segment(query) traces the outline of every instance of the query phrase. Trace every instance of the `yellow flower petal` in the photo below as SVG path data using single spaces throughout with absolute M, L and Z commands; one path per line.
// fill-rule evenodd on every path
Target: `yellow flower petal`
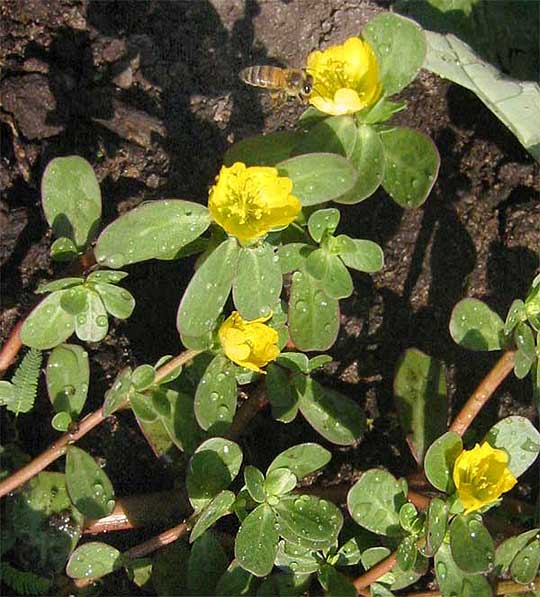
M 244 320 L 238 312 L 234 311 L 228 319 L 224 321 L 219 330 L 219 339 L 226 356 L 232 361 L 241 366 L 260 373 L 265 373 L 262 368 L 275 359 L 280 353 L 277 343 L 279 334 L 265 323 L 273 314 L 250 321 Z
M 351 37 L 344 44 L 333 46 L 323 51 L 312 52 L 307 58 L 307 70 L 313 79 L 313 90 L 309 97 L 309 102 L 319 110 L 332 115 L 351 114 L 369 107 L 378 101 L 382 92 L 382 88 L 379 78 L 379 68 L 377 58 L 369 43 L 357 37 Z
M 459 499 L 464 507 L 467 514 L 495 502 L 504 493 L 510 490 L 518 482 L 507 467 L 508 461 L 508 455 L 505 451 L 492 447 L 485 441 L 481 446 L 477 444 L 472 450 L 463 450 L 454 463 L 453 479 L 456 486 Z
M 229 167 L 223 166 L 215 184 L 210 191 L 208 206 L 212 219 L 229 234 L 236 237 L 243 243 L 249 243 L 266 235 L 270 230 L 287 226 L 294 220 L 301 210 L 301 202 L 291 194 L 292 188 L 292 181 L 286 177 L 279 177 L 277 169 L 270 167 L 248 167 L 239 161 Z

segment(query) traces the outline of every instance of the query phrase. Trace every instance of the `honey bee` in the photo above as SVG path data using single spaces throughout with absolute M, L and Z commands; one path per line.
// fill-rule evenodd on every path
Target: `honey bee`
M 269 90 L 272 94 L 273 100 L 284 101 L 289 98 L 295 98 L 301 101 L 305 102 L 311 93 L 313 88 L 313 78 L 303 69 L 284 68 L 268 65 L 257 65 L 245 68 L 239 72 L 239 76 L 242 81 L 249 85 Z

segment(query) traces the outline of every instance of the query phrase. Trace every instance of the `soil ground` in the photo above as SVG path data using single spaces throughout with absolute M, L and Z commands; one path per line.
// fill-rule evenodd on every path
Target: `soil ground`
M 36 301 L 33 291 L 40 282 L 62 275 L 62 267 L 52 263 L 48 253 L 52 240 L 41 211 L 39 185 L 44 166 L 55 156 L 78 154 L 91 162 L 102 185 L 105 223 L 146 199 L 174 197 L 206 203 L 208 188 L 219 169 L 223 153 L 231 143 L 250 135 L 293 127 L 303 107 L 291 103 L 275 111 L 267 97 L 241 84 L 236 73 L 246 65 L 267 63 L 300 66 L 309 52 L 359 33 L 364 23 L 392 2 L 367 0 L 234 0 L 148 1 L 4 0 L 0 3 L 1 127 L 0 181 L 3 191 L 0 211 L 2 283 L 1 340 Z M 397 475 L 409 474 L 415 465 L 399 429 L 392 396 L 392 378 L 397 359 L 406 348 L 415 347 L 445 362 L 453 414 L 496 360 L 494 354 L 465 352 L 453 343 L 447 328 L 454 303 L 466 296 L 481 298 L 504 316 L 513 298 L 523 297 L 540 262 L 540 178 L 537 165 L 508 130 L 471 93 L 423 71 L 402 96 L 408 104 L 397 120 L 432 136 L 441 154 L 441 172 L 430 197 L 421 209 L 406 211 L 396 206 L 382 190 L 361 204 L 343 208 L 344 233 L 376 241 L 384 248 L 385 268 L 375 276 L 356 275 L 354 296 L 342 303 L 342 328 L 323 379 L 363 405 L 374 427 L 356 447 L 333 449 L 333 460 L 319 481 L 329 484 L 353 479 L 370 466 L 384 466 Z M 115 323 L 105 341 L 91 348 L 92 389 L 87 408 L 97 408 L 108 385 L 122 366 L 142 364 L 181 351 L 174 321 L 178 303 L 191 274 L 193 261 L 152 262 L 131 266 L 125 284 L 138 301 L 130 320 Z M 83 446 L 103 460 L 119 496 L 170 488 L 174 481 L 165 464 L 156 460 L 128 413 L 90 434 Z M 241 440 L 248 460 L 263 467 L 278 451 L 301 441 L 322 440 L 299 420 L 285 427 L 262 413 Z M 478 438 L 499 418 L 514 413 L 534 418 L 529 385 L 508 379 L 474 427 Z M 22 417 L 19 425 L 29 453 L 36 454 L 50 443 L 55 432 L 38 421 L 52 417 L 48 402 L 42 400 L 34 416 Z M 516 497 L 532 501 L 537 491 L 533 476 Z

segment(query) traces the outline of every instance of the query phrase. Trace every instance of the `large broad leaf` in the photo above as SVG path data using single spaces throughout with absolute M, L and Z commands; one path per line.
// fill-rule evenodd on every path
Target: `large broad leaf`
M 202 443 L 191 458 L 187 472 L 187 490 L 190 501 L 194 509 L 198 511 L 204 508 L 222 491 L 227 488 L 238 474 L 242 461 L 242 452 L 236 443 L 222 438 L 212 438 Z
M 99 578 L 108 574 L 119 568 L 122 564 L 121 559 L 121 554 L 118 549 L 101 542 L 90 542 L 82 545 L 75 550 L 67 563 L 66 572 L 69 577 L 77 579 L 90 578 Z
M 348 509 L 354 521 L 361 526 L 377 534 L 390 536 L 397 535 L 401 532 L 399 520 L 399 510 L 406 501 L 406 495 L 403 485 L 389 473 L 381 469 L 372 469 L 365 472 L 350 490 L 347 499 Z
M 114 317 L 121 319 L 127 319 L 131 314 L 135 306 L 135 299 L 128 291 L 113 284 L 105 283 L 93 283 L 94 288 L 99 295 L 107 311 Z
M 319 432 L 327 440 L 338 445 L 351 445 L 361 437 L 365 429 L 365 416 L 359 404 L 335 390 L 324 387 L 314 380 L 309 378 L 297 378 L 294 383 L 300 395 L 299 408 L 303 415 L 313 428 Z
M 300 496 L 289 496 L 282 498 L 275 507 L 279 528 L 280 535 L 287 541 L 316 550 L 326 549 L 335 543 L 343 524 L 343 517 L 339 509 L 332 503 L 314 496 L 302 495 Z
M 217 495 L 202 511 L 195 524 L 193 527 L 190 537 L 191 542 L 195 541 L 200 536 L 208 529 L 214 525 L 220 518 L 230 513 L 236 498 L 235 494 L 229 490 L 224 490 Z
M 438 174 L 440 163 L 440 156 L 434 143 L 428 136 L 418 131 L 403 127 L 397 127 L 380 134 L 384 149 L 385 165 L 382 186 L 401 207 L 412 208 L 420 206 L 427 198 L 434 184 Z
M 362 35 L 373 47 L 379 60 L 380 75 L 385 95 L 393 95 L 402 89 L 412 81 L 423 64 L 426 52 L 426 41 L 424 32 L 415 22 L 391 13 L 383 13 L 370 20 L 363 30 Z
M 91 456 L 86 452 L 75 446 L 70 446 L 67 451 L 66 462 L 66 484 L 70 498 L 79 511 L 89 518 L 98 518 L 106 516 L 112 512 L 115 504 L 113 486 L 106 474 Z
M 380 246 L 375 242 L 363 239 L 352 239 L 344 235 L 340 235 L 335 239 L 339 241 L 343 237 L 347 238 L 347 242 L 343 243 L 344 248 L 339 251 L 339 255 L 347 267 L 364 272 L 371 273 L 381 270 L 384 264 L 384 255 Z
M 266 242 L 257 247 L 241 248 L 239 257 L 236 276 L 233 283 L 233 297 L 235 306 L 244 319 L 253 320 L 269 314 L 279 298 L 282 286 L 282 277 L 281 268 L 274 248 Z
M 413 450 L 415 459 L 421 464 L 426 450 L 432 442 L 446 431 L 446 423 L 448 406 L 447 402 L 445 373 L 441 362 L 416 349 L 409 349 L 403 354 L 398 363 L 394 380 L 394 396 L 400 417 L 401 424 L 406 437 L 410 438 L 409 445 Z
M 210 220 L 207 208 L 198 204 L 181 200 L 172 199 L 144 203 L 115 220 L 99 236 L 95 249 L 96 260 L 102 265 L 117 269 L 129 264 L 155 258 L 167 260 L 174 259 L 181 249 L 199 237 L 209 226 Z
M 435 571 L 438 584 L 443 595 L 462 595 L 465 597 L 492 597 L 493 593 L 490 584 L 484 575 L 465 575 L 463 571 L 457 566 L 452 556 L 450 547 L 447 543 L 443 543 L 435 555 Z
M 106 336 L 109 324 L 106 310 L 100 296 L 93 289 L 85 288 L 86 300 L 86 306 L 80 313 L 75 316 L 75 329 L 77 337 L 83 341 L 92 342 L 98 342 Z M 67 290 L 66 293 L 71 291 Z
M 304 351 L 314 350 L 323 351 L 333 345 L 339 330 L 339 304 L 336 299 L 328 296 L 324 291 L 319 282 L 310 275 L 302 272 L 295 272 L 293 276 L 289 306 L 289 328 L 292 340 L 297 348 Z
M 326 152 L 345 156 L 349 157 L 353 151 L 356 143 L 357 131 L 355 123 L 352 117 L 348 116 L 333 116 L 325 119 L 314 126 L 299 142 L 294 149 L 295 155 L 319 152 Z
M 467 349 L 479 351 L 490 351 L 499 350 L 503 347 L 502 340 L 504 323 L 497 313 L 480 300 L 470 298 L 466 298 L 457 303 L 452 312 L 449 327 L 450 334 L 455 342 Z
M 467 44 L 452 34 L 445 35 L 427 31 L 428 52 L 424 66 L 442 77 L 446 78 L 474 92 L 487 107 L 506 125 L 535 159 L 540 162 L 540 128 L 537 123 L 540 122 L 540 87 L 537 82 L 513 80 L 507 77 L 498 69 L 480 58 Z
M 233 237 L 219 245 L 201 265 L 191 280 L 180 303 L 177 316 L 177 327 L 184 340 L 203 336 L 213 329 L 229 295 L 234 277 L 236 273 L 239 250 L 238 242 Z
M 310 474 L 324 467 L 331 460 L 331 453 L 320 445 L 313 443 L 304 443 L 292 447 L 279 454 L 272 462 L 268 468 L 267 473 L 280 468 L 287 468 L 300 480 Z
M 494 448 L 504 449 L 509 454 L 509 459 L 508 468 L 516 478 L 523 474 L 536 460 L 540 451 L 540 433 L 535 427 L 527 418 L 519 416 L 510 416 L 500 421 L 492 427 L 486 435 L 485 440 Z
M 193 543 L 188 565 L 188 589 L 190 597 L 201 596 L 214 595 L 216 585 L 220 578 L 227 568 L 228 564 L 228 560 L 224 550 L 219 541 L 211 531 L 207 531 Z
M 383 146 L 379 135 L 373 127 L 366 125 L 360 125 L 357 130 L 357 138 L 352 153 L 347 156 L 350 161 L 355 167 L 358 173 L 358 178 L 352 190 L 336 199 L 335 202 L 343 204 L 355 204 L 371 196 L 379 186 L 383 180 L 385 159 Z
M 54 158 L 47 166 L 43 175 L 41 186 L 42 194 L 42 204 L 46 218 L 56 237 L 66 237 L 72 240 L 80 251 L 91 241 L 101 216 L 101 194 L 98 182 L 91 165 L 84 159 L 78 156 Z
M 351 191 L 356 183 L 358 176 L 356 169 L 350 161 L 340 155 L 329 153 L 310 153 L 291 158 L 276 165 L 280 175 L 289 177 L 293 182 L 292 194 L 300 199 L 303 206 L 309 206 L 336 200 L 341 196 Z
M 214 435 L 223 434 L 228 430 L 235 414 L 237 401 L 237 387 L 234 372 L 228 359 L 224 355 L 220 354 L 213 359 L 207 368 L 197 388 L 194 404 L 194 410 L 197 421 L 201 427 Z
M 467 516 L 459 515 L 455 517 L 450 525 L 450 545 L 453 559 L 459 568 L 466 573 L 470 574 L 483 573 L 489 571 L 493 566 L 495 555 L 495 549 L 493 540 L 485 527 L 482 523 L 481 518 L 474 514 Z
M 87 398 L 90 373 L 89 367 L 88 354 L 80 345 L 63 344 L 55 348 L 49 357 L 46 372 L 47 390 L 50 399 L 56 412 L 68 412 L 73 419 L 80 414 Z
M 452 477 L 453 469 L 455 461 L 459 455 L 463 450 L 463 444 L 460 436 L 456 433 L 452 431 L 446 433 L 433 442 L 426 453 L 424 464 L 425 473 L 430 483 L 439 490 L 449 494 L 453 492 L 455 488 Z
M 276 527 L 276 517 L 271 508 L 266 504 L 261 504 L 244 519 L 235 539 L 235 557 L 239 564 L 246 570 L 259 577 L 265 576 L 272 570 L 276 556 L 279 536 Z
M 75 328 L 74 316 L 64 310 L 61 305 L 61 299 L 66 290 L 61 290 L 52 293 L 36 306 L 26 319 L 21 329 L 20 334 L 21 341 L 24 345 L 43 350 L 52 348 L 64 342 L 73 332 Z
M 155 391 L 165 395 L 170 404 L 170 414 L 162 419 L 165 428 L 171 439 L 177 447 L 188 455 L 192 454 L 203 438 L 203 433 L 197 423 L 194 411 L 194 399 L 191 394 L 180 392 L 170 388 L 161 388 Z
M 255 594 L 255 586 L 256 578 L 246 570 L 241 567 L 236 560 L 233 560 L 219 581 L 216 587 L 215 595 L 222 597 L 228 596 L 232 597 L 236 597 Z
M 301 137 L 300 133 L 289 131 L 280 131 L 265 135 L 259 135 L 241 140 L 233 145 L 226 151 L 222 162 L 227 166 L 231 166 L 236 162 L 241 162 L 249 166 L 272 166 L 288 158 Z

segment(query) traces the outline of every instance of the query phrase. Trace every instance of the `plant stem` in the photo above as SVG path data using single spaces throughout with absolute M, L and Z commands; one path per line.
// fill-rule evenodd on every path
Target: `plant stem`
M 369 592 L 364 592 L 363 590 L 368 588 L 371 584 L 375 582 L 386 573 L 390 572 L 395 565 L 397 560 L 397 552 L 393 552 L 386 558 L 371 568 L 353 581 L 353 584 L 359 594 L 364 595 L 369 595 Z
M 53 462 L 65 454 L 69 445 L 74 443 L 84 436 L 95 427 L 104 421 L 103 409 L 101 407 L 81 420 L 76 431 L 72 433 L 68 432 L 64 434 L 59 438 L 46 450 L 28 464 L 14 473 L 9 477 L 0 483 L 0 498 L 11 492 L 43 470 Z M 162 379 L 173 370 L 194 358 L 200 351 L 189 350 L 180 354 L 166 363 L 157 370 L 156 377 L 157 382 Z M 127 406 L 126 402 L 123 407 Z
M 449 430 L 453 431 L 462 436 L 471 424 L 479 412 L 498 387 L 509 374 L 513 370 L 515 351 L 508 350 L 504 352 L 498 361 L 482 381 L 467 401 L 452 423 Z
M 4 372 L 8 369 L 15 359 L 22 346 L 22 343 L 20 339 L 20 330 L 25 320 L 21 320 L 13 327 L 7 340 L 0 351 L 0 379 Z
M 243 431 L 259 411 L 268 404 L 264 386 L 261 382 L 254 391 L 242 405 L 237 412 L 230 428 L 227 434 L 227 438 L 231 440 L 236 441 Z

